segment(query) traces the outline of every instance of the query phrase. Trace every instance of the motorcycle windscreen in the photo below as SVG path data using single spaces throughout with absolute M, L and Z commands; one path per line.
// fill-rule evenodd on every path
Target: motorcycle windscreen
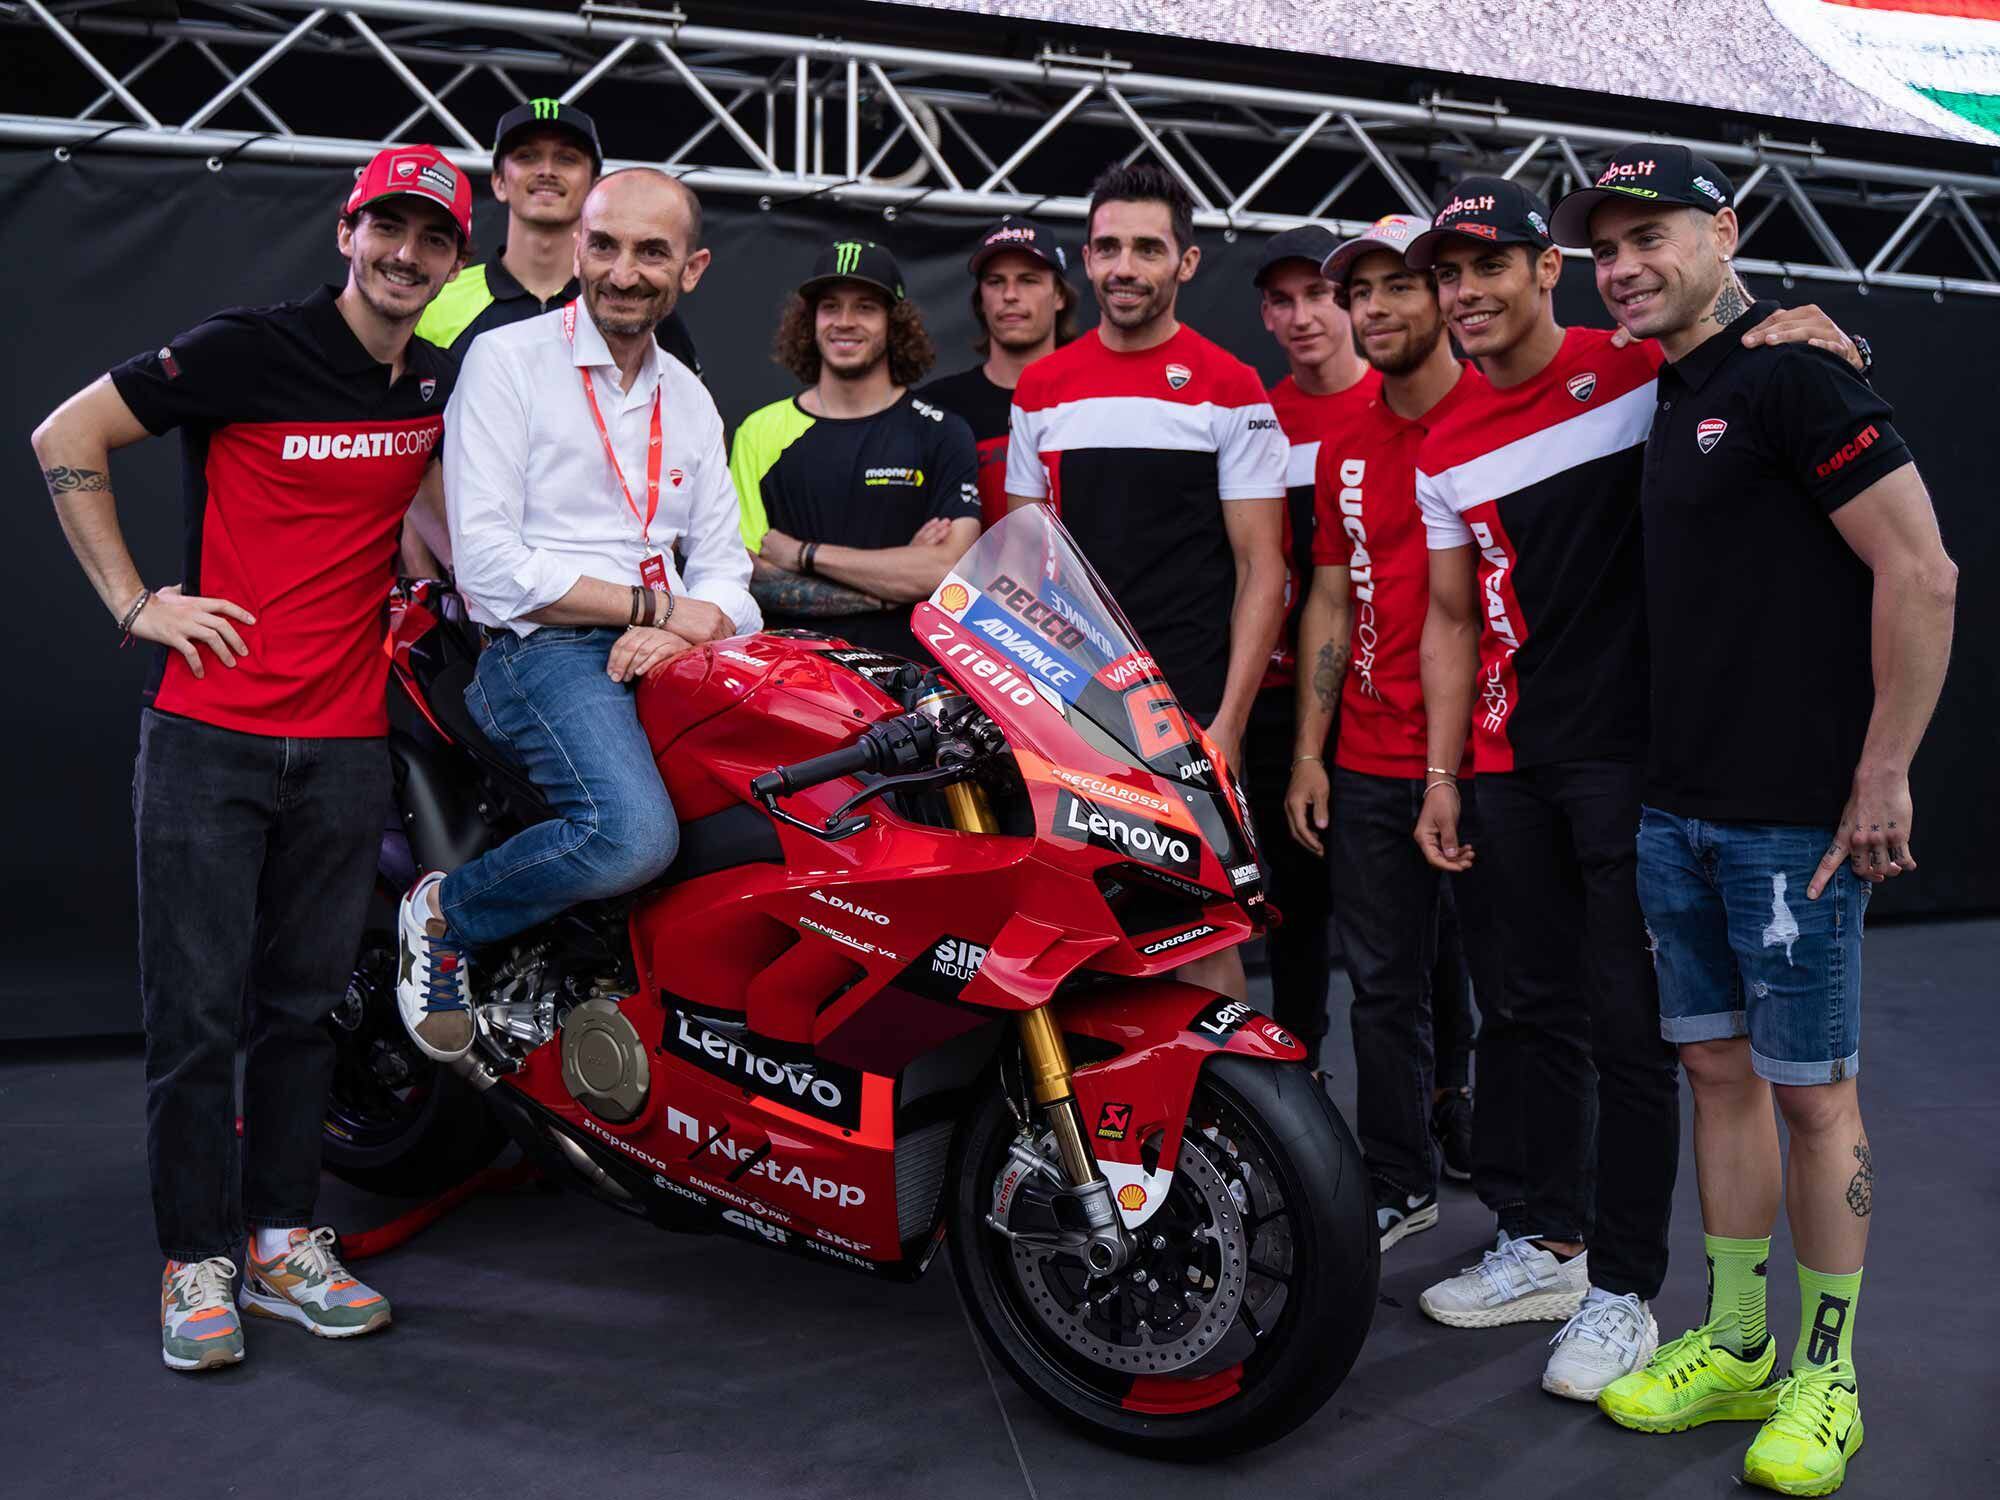
M 983 534 L 932 595 L 928 603 L 958 628 L 951 639 L 928 640 L 918 607 L 918 634 L 963 683 L 970 668 L 1022 711 L 1012 716 L 1032 741 L 1033 701 L 1052 709 L 1095 752 L 1120 765 L 1145 769 L 1185 789 L 1209 794 L 1191 800 L 1201 831 L 1227 866 L 1255 869 L 1257 856 L 1246 803 L 1201 728 L 1187 715 L 1108 590 L 1048 506 L 1037 504 L 1016 509 Z M 980 651 L 988 653 L 998 673 L 977 663 Z M 1034 744 L 1045 756 L 1061 746 Z

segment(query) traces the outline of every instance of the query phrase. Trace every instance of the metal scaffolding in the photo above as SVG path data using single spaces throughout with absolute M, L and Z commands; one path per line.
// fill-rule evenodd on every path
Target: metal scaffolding
M 182 4 L 171 14 L 114 0 L 0 0 L 0 29 L 35 33 L 52 64 L 74 69 L 74 108 L 67 113 L 0 113 L 0 142 L 50 146 L 62 160 L 79 148 L 206 158 L 217 171 L 232 160 L 359 164 L 384 143 L 420 136 L 442 142 L 462 169 L 484 171 L 489 150 L 450 108 L 468 81 L 496 83 L 513 99 L 554 92 L 569 102 L 611 85 L 659 91 L 659 119 L 678 121 L 690 133 L 656 160 L 701 189 L 778 201 L 816 195 L 894 213 L 911 206 L 989 216 L 1028 211 L 1054 218 L 1084 217 L 1078 164 L 1104 162 L 1107 142 L 1165 165 L 1196 200 L 1198 225 L 1226 233 L 1275 231 L 1314 219 L 1351 233 L 1392 203 L 1429 214 L 1425 187 L 1479 169 L 1522 180 L 1551 198 L 1591 178 L 1585 164 L 1631 136 L 1630 130 L 1523 117 L 1503 107 L 1437 96 L 1411 104 L 1138 70 L 1122 60 L 1046 50 L 1032 60 L 991 56 L 973 46 L 917 48 L 700 23 L 677 9 L 586 3 L 574 13 L 444 0 L 265 0 Z M 1762 136 L 1747 144 L 1678 137 L 1735 176 L 1747 243 L 1776 220 L 1808 254 L 1783 260 L 1738 257 L 1747 272 L 1808 280 L 2000 296 L 2000 251 L 1987 218 L 2000 209 L 2000 178 L 1849 157 Z M 301 133 L 284 116 L 325 109 L 327 83 L 304 87 L 286 68 L 306 63 L 382 113 L 380 135 Z M 177 54 L 183 85 L 190 56 L 217 77 L 216 91 L 187 113 L 165 107 L 161 61 Z M 698 5 L 701 15 L 755 23 L 753 7 Z

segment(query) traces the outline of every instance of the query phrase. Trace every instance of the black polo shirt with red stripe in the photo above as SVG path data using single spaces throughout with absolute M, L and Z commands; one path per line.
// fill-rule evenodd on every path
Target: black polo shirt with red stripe
M 232 670 L 210 659 L 198 680 L 178 652 L 165 652 L 150 693 L 154 709 L 246 733 L 292 737 L 367 737 L 386 733 L 384 626 L 402 519 L 440 442 L 456 364 L 434 345 L 412 338 L 398 380 L 363 347 L 345 321 L 329 286 L 298 302 L 222 311 L 169 342 L 114 367 L 109 377 L 133 414 L 155 436 L 177 428 L 182 434 L 186 521 L 185 592 L 229 599 L 257 617 L 255 626 L 237 626 L 249 651 Z
M 983 529 L 994 525 L 1007 514 L 1006 479 L 1013 390 L 993 383 L 982 364 L 954 375 L 936 379 L 915 393 L 921 399 L 964 419 L 972 430 L 977 456 L 977 481 Z
M 1843 360 L 1800 343 L 1744 349 L 1740 336 L 1779 307 L 1765 301 L 1661 371 L 1645 465 L 1643 500 L 1646 594 L 1650 628 L 1652 727 L 1645 791 L 1647 803 L 1685 818 L 1834 825 L 1847 799 L 1875 703 L 1871 656 L 1874 576 L 1837 530 L 1832 517 L 1870 486 L 1913 461 L 1889 407 Z
M 1647 708 L 1645 626 L 1639 502 L 1645 441 L 1654 416 L 1656 372 L 1665 357 L 1653 341 L 1615 347 L 1603 329 L 1569 328 L 1548 367 L 1518 386 L 1476 386 L 1436 416 L 1418 452 L 1417 491 L 1431 550 L 1476 546 L 1483 627 L 1479 686 L 1473 717 L 1476 766 L 1481 774 L 1584 759 L 1639 759 L 1645 745 Z

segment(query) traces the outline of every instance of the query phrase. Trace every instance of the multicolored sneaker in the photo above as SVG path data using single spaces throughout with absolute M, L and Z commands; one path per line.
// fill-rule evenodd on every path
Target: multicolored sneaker
M 1775 1388 L 1775 1409 L 1751 1443 L 1744 1459 L 1744 1481 L 1793 1496 L 1823 1496 L 1838 1490 L 1845 1480 L 1847 1462 L 1862 1445 L 1864 1435 L 1854 1371 L 1850 1364 L 1836 1360 L 1827 1365 L 1794 1372 Z
M 162 1354 L 166 1367 L 180 1371 L 197 1371 L 241 1362 L 245 1351 L 240 1323 L 231 1299 L 231 1284 L 238 1272 L 234 1263 L 225 1257 L 214 1257 L 196 1262 L 167 1261 L 162 1279 L 161 1296 Z
M 465 956 L 460 946 L 449 938 L 444 921 L 430 915 L 429 891 L 444 879 L 443 873 L 430 872 L 421 877 L 401 901 L 398 914 L 399 960 L 396 991 L 399 1013 L 413 1041 L 428 1056 L 448 1063 L 466 1054 L 473 1044 L 475 1033 Z
M 1638 1431 L 1662 1433 L 1683 1431 L 1716 1420 L 1762 1420 L 1773 1414 L 1779 1389 L 1771 1378 L 1776 1360 L 1775 1341 L 1767 1336 L 1756 1356 L 1743 1357 L 1715 1342 L 1716 1335 L 1734 1321 L 1727 1316 L 1693 1330 L 1660 1347 L 1648 1364 L 1613 1382 L 1598 1395 L 1598 1408 L 1619 1425 Z
M 292 1229 L 288 1251 L 267 1261 L 259 1260 L 250 1246 L 239 1302 L 247 1312 L 295 1322 L 321 1338 L 355 1337 L 386 1326 L 392 1321 L 389 1300 L 349 1275 L 332 1251 L 336 1233 L 329 1227 Z

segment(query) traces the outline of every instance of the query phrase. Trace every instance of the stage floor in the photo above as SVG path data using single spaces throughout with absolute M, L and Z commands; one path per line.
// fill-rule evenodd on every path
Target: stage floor
M 147 1196 L 141 1063 L 135 1049 L 53 1050 L 13 1045 L 0 1065 L 0 1262 L 6 1266 L 5 1420 L 9 1493 L 23 1497 L 352 1496 L 857 1496 L 1053 1497 L 1142 1491 L 1152 1500 L 1254 1496 L 1715 1497 L 1732 1494 L 1750 1426 L 1723 1423 L 1671 1438 L 1634 1435 L 1536 1386 L 1552 1324 L 1464 1332 L 1429 1323 L 1415 1308 L 1422 1287 L 1476 1257 L 1491 1224 L 1468 1190 L 1448 1187 L 1442 1223 L 1388 1253 L 1373 1334 L 1348 1382 L 1314 1421 L 1276 1446 L 1218 1465 L 1188 1468 L 1132 1459 L 1084 1441 L 1049 1418 L 977 1347 L 942 1259 L 916 1288 L 885 1286 L 725 1239 L 669 1236 L 570 1195 L 534 1191 L 475 1202 L 363 1272 L 396 1302 L 391 1331 L 338 1345 L 253 1319 L 243 1366 L 194 1378 L 166 1372 L 157 1356 L 156 1257 Z M 1856 1334 L 1868 1438 L 1842 1494 L 1860 1497 L 1992 1493 L 1998 1311 L 1990 1291 L 2000 1213 L 1997 983 L 2000 921 L 1885 927 L 1869 939 L 1862 1093 L 1876 1164 L 1876 1225 Z M 1668 1337 L 1699 1317 L 1704 1275 L 1692 1164 L 1677 1193 L 1673 1273 L 1655 1311 Z M 350 1231 L 383 1220 L 400 1207 L 328 1180 L 320 1217 Z M 1783 1227 L 1772 1256 L 1772 1327 L 1789 1350 L 1798 1307 Z M 1336 1028 L 1344 1034 L 1346 985 L 1335 980 Z M 1334 1079 L 1344 1109 L 1352 1105 L 1352 1072 Z

